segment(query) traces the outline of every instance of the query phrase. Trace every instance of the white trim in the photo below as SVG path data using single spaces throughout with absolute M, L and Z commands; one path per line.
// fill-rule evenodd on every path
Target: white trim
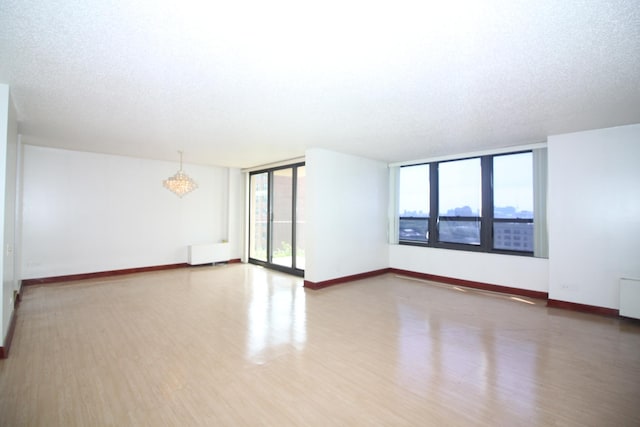
M 547 149 L 540 149 L 538 150 L 533 150 L 533 180 L 534 202 L 534 256 L 540 258 L 548 258 L 549 251 L 548 246 L 547 209 L 548 181 L 548 156 Z
M 399 217 L 398 213 L 399 199 L 399 175 L 400 167 L 391 167 L 389 170 L 389 195 L 390 193 L 388 211 L 388 244 L 399 244 Z
M 489 150 L 466 153 L 462 153 L 436 157 L 421 159 L 400 162 L 396 162 L 388 164 L 388 167 L 397 167 L 422 164 L 440 161 L 454 160 L 491 155 L 538 149 L 545 148 L 547 147 L 547 142 L 541 142 L 543 143 L 538 143 L 505 147 Z
M 269 169 L 275 168 L 281 166 L 285 166 L 292 165 L 298 163 L 305 162 L 305 157 L 304 156 L 281 161 L 276 162 L 257 166 L 241 169 L 243 173 Z

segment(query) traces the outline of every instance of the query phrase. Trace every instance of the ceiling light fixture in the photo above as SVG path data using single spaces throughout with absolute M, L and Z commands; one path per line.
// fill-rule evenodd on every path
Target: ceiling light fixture
M 178 172 L 174 175 L 163 181 L 163 186 L 174 193 L 181 198 L 185 195 L 198 188 L 197 183 L 191 178 L 183 172 L 182 167 L 182 151 L 178 151 L 180 155 L 180 168 Z

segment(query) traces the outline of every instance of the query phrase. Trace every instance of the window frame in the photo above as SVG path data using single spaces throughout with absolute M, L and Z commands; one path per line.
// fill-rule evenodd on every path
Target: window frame
M 425 218 L 428 222 L 428 238 L 426 242 L 411 240 L 403 240 L 398 236 L 398 244 L 403 245 L 428 247 L 476 252 L 480 252 L 534 257 L 534 250 L 528 251 L 494 248 L 494 223 L 529 223 L 534 224 L 534 218 L 494 218 L 493 170 L 493 161 L 494 157 L 513 155 L 525 153 L 533 153 L 531 149 L 512 152 L 464 157 L 439 161 L 425 162 L 400 166 L 407 167 L 429 164 L 429 181 L 430 203 L 429 216 Z M 481 208 L 479 217 L 473 216 L 441 216 L 439 209 L 439 164 L 476 158 L 480 159 L 481 165 Z M 480 221 L 480 244 L 445 242 L 439 240 L 440 221 Z M 401 217 L 397 211 L 398 219 L 413 219 L 406 217 Z

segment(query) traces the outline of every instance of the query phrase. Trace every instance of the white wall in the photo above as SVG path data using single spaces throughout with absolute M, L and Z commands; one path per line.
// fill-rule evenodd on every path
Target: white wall
M 104 271 L 187 262 L 187 245 L 240 239 L 240 236 L 229 236 L 229 209 L 228 205 L 229 175 L 226 168 L 185 165 L 183 170 L 199 184 L 198 189 L 180 199 L 162 186 L 162 181 L 176 172 L 180 164 L 117 156 L 23 145 L 22 275 L 24 279 Z
M 550 286 L 549 293 L 551 299 L 617 309 L 619 305 L 618 282 L 621 277 L 640 278 L 640 124 L 591 131 L 551 136 L 548 140 L 549 180 L 548 209 L 549 228 Z
M 472 252 L 401 245 L 390 245 L 390 266 L 394 268 L 478 282 L 529 290 L 548 292 L 548 259 L 520 256 Z
M 319 282 L 372 271 L 388 267 L 387 221 L 388 187 L 388 172 L 386 163 L 320 149 L 311 149 L 306 152 L 306 252 L 305 281 Z
M 1 250 L 3 255 L 0 274 L 3 278 L 2 289 L 0 296 L 0 345 L 4 345 L 9 326 L 14 304 L 13 293 L 16 288 L 16 281 L 14 264 L 15 260 L 15 206 L 16 184 L 17 130 L 16 112 L 11 99 L 9 86 L 0 83 L 0 202 L 4 209 L 0 213 L 0 221 L 3 225 L 0 240 L 2 244 Z

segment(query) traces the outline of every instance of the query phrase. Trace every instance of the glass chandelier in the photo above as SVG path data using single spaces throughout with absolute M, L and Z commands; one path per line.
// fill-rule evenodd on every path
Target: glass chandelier
M 180 168 L 178 172 L 174 175 L 163 181 L 163 186 L 174 193 L 181 198 L 185 195 L 198 188 L 198 186 L 196 182 L 186 174 L 182 171 L 182 151 L 178 151 L 180 155 Z

